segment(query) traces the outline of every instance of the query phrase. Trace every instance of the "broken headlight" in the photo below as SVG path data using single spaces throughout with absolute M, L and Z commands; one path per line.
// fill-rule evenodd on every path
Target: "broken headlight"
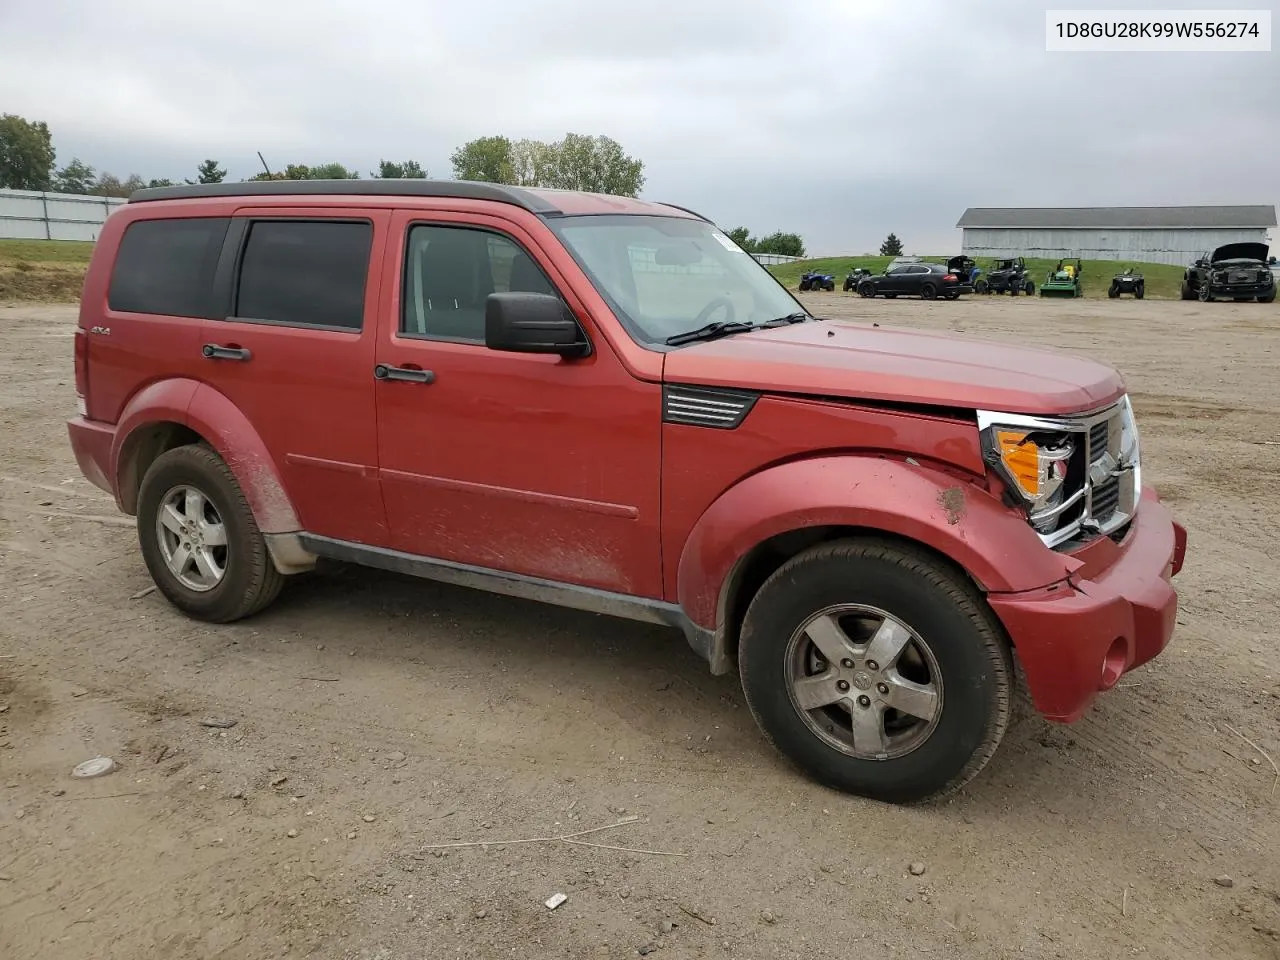
M 1040 532 L 1047 533 L 1056 527 L 1061 515 L 1080 500 L 1084 492 L 1083 485 L 1070 483 L 1072 458 L 1078 447 L 1079 437 L 1066 430 L 1051 430 L 1008 424 L 992 423 L 983 432 L 984 457 L 997 471 L 1011 491 L 1022 501 L 1032 525 Z

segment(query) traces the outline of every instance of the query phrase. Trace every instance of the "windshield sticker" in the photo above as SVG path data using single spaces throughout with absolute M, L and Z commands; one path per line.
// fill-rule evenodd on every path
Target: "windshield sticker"
M 742 253 L 746 252 L 730 238 L 722 232 L 718 230 L 712 230 L 713 237 L 725 248 L 733 252 Z

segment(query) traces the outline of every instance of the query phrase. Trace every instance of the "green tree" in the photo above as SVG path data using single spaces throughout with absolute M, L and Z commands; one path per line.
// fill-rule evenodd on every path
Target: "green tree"
M 511 176 L 507 182 L 519 186 L 534 187 L 547 184 L 552 160 L 552 147 L 544 142 L 533 139 L 522 139 L 511 144 L 509 157 Z
M 903 252 L 903 244 L 892 231 L 881 245 L 880 250 L 881 256 L 900 256 Z
M 73 194 L 92 194 L 97 186 L 97 175 L 95 170 L 81 161 L 77 158 L 73 158 L 67 165 L 58 171 L 53 180 L 52 189 L 57 192 Z
M 626 155 L 618 142 L 606 136 L 593 137 L 568 132 L 563 139 L 549 146 L 549 169 L 540 186 L 632 197 L 637 196 L 645 181 L 642 161 Z
M 329 180 L 336 179 L 359 179 L 360 175 L 358 171 L 350 170 L 340 163 L 333 162 L 311 167 L 309 171 L 309 176 L 296 178 L 300 179 Z
M 146 185 L 148 188 L 167 187 L 175 185 L 174 181 L 167 178 L 157 178 L 149 181 Z
M 423 179 L 427 177 L 427 171 L 416 161 L 410 160 L 399 163 L 384 160 L 380 160 L 378 172 L 369 174 L 372 178 L 391 179 Z
M 802 258 L 805 254 L 804 244 L 800 236 L 794 233 L 784 233 L 780 231 L 754 241 L 754 252 L 769 253 Z
M 216 160 L 207 159 L 199 163 L 196 180 L 186 180 L 186 184 L 210 184 L 223 182 L 227 172 L 225 168 L 221 168 Z
M 28 121 L 14 114 L 3 114 L 0 118 L 0 188 L 35 190 L 47 190 L 51 188 L 56 151 L 52 145 L 51 135 L 47 123 Z
M 727 235 L 738 245 L 748 252 L 756 252 L 756 241 L 750 236 L 748 227 L 741 226 L 728 231 Z
M 104 171 L 98 178 L 95 186 L 92 191 L 94 194 L 111 197 L 127 198 L 135 191 L 143 188 L 146 184 L 138 174 L 131 174 L 127 179 L 123 180 L 112 174 Z
M 512 162 L 512 144 L 509 138 L 502 136 L 486 136 L 468 142 L 457 148 L 450 157 L 455 179 L 510 184 L 515 183 L 515 174 Z

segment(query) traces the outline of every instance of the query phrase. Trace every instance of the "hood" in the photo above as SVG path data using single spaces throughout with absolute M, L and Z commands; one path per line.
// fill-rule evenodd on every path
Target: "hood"
M 1125 390 L 1116 370 L 1099 362 L 1047 350 L 922 331 L 816 321 L 743 333 L 683 347 L 666 354 L 663 379 L 667 382 L 756 389 L 766 392 L 817 395 L 1029 414 L 1061 414 L 1082 412 L 1118 399 Z
M 1215 263 L 1228 260 L 1245 260 L 1266 262 L 1269 251 L 1268 244 L 1260 242 L 1237 242 L 1223 245 L 1215 249 L 1210 258 L 1211 262 Z

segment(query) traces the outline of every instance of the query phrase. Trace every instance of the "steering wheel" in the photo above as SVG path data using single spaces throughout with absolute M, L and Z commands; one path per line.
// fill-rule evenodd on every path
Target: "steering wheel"
M 710 315 L 720 308 L 724 308 L 726 315 L 723 322 L 733 322 L 735 315 L 735 309 L 732 301 L 723 296 L 711 300 L 699 313 L 694 320 L 695 325 L 700 326 L 705 323 Z

